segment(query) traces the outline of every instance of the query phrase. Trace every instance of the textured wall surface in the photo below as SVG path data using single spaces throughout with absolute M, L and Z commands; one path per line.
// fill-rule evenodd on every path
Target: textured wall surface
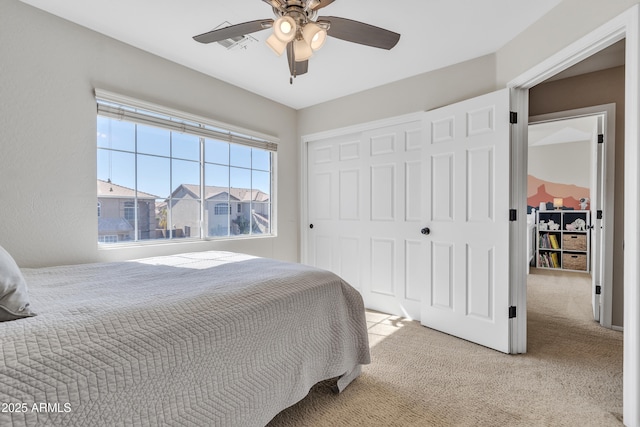
M 134 258 L 195 250 L 216 249 L 233 250 L 293 261 L 298 260 L 298 145 L 296 141 L 296 112 L 289 108 L 142 51 L 36 9 L 15 0 L 2 0 L 0 19 L 0 195 L 0 244 L 10 252 L 22 267 Z M 279 137 L 277 210 L 278 218 L 278 237 L 226 242 L 203 242 L 145 246 L 141 248 L 97 250 L 96 186 L 96 105 L 93 91 L 96 87 Z

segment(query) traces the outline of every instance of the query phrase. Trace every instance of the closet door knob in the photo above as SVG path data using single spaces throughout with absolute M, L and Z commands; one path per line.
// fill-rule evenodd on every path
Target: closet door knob
M 429 235 L 430 233 L 430 229 L 427 227 L 425 227 L 421 229 L 421 233 L 424 235 Z

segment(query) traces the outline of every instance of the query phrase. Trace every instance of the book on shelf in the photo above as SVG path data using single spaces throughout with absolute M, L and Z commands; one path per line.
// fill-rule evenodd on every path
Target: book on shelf
M 556 252 L 554 252 L 550 254 L 553 268 L 560 268 L 559 258 L 558 257 L 558 253 Z
M 539 266 L 549 268 L 553 267 L 553 261 L 551 257 L 550 258 L 550 254 L 545 252 L 546 253 L 540 253 L 539 256 Z
M 557 238 L 558 237 L 554 234 L 550 234 L 549 236 L 549 240 L 551 245 L 550 247 L 554 249 L 559 249 L 560 247 Z
M 539 255 L 539 260 L 538 264 L 540 267 L 551 268 L 561 268 L 560 263 L 559 257 L 557 252 L 541 252 Z
M 549 239 L 547 234 L 544 234 L 540 235 L 540 248 L 549 248 Z

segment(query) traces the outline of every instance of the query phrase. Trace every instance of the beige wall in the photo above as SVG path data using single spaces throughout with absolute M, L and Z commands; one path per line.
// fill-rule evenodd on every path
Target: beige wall
M 611 103 L 616 103 L 616 142 L 615 172 L 614 233 L 613 298 L 612 325 L 623 326 L 623 309 L 624 287 L 623 279 L 624 197 L 624 117 L 625 107 L 624 67 L 617 67 L 611 69 L 556 81 L 540 84 L 530 90 L 530 116 Z
M 298 151 L 295 110 L 173 63 L 31 7 L 17 0 L 2 0 L 0 18 L 0 186 L 0 244 L 10 252 L 21 266 L 37 266 L 114 260 L 209 249 L 233 250 L 293 261 L 298 260 Z M 153 245 L 136 248 L 97 250 L 96 183 L 96 106 L 93 91 L 96 87 L 279 137 L 277 210 L 278 237 L 213 243 L 207 242 Z
M 388 84 L 369 90 L 300 110 L 298 114 L 299 132 L 301 136 L 310 134 L 402 115 L 429 110 L 490 92 L 495 90 L 495 55 L 488 55 L 476 59 Z
M 505 87 L 509 82 L 545 60 L 572 43 L 585 36 L 595 29 L 616 17 L 634 5 L 640 3 L 640 0 L 563 0 L 560 4 L 508 43 L 496 53 L 497 79 L 498 87 Z

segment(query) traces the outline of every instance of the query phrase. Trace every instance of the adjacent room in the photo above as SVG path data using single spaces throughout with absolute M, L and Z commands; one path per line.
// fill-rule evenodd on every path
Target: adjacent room
M 0 9 L 0 389 L 0 425 L 373 426 L 498 426 L 563 425 L 640 427 L 640 155 L 640 0 L 590 0 L 401 2 L 329 0 L 153 1 L 3 0 Z

